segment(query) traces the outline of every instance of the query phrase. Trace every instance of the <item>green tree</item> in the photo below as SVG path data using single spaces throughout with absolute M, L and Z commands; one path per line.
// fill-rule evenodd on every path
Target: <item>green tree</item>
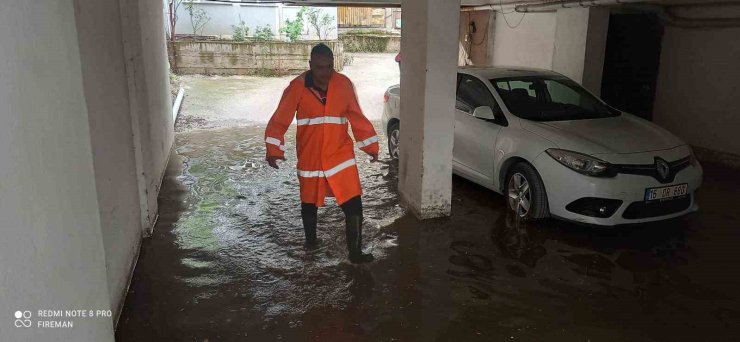
M 317 8 L 309 8 L 306 13 L 307 19 L 310 25 L 316 32 L 319 40 L 327 39 L 330 32 L 337 28 L 333 25 L 334 19 L 330 15 Z
M 194 3 L 190 2 L 185 4 L 185 5 L 190 17 L 194 36 L 202 35 L 203 30 L 205 25 L 211 20 L 211 18 L 206 11 L 200 8 L 195 9 Z
M 304 15 L 307 9 L 306 7 L 302 7 L 297 14 L 295 20 L 286 19 L 284 27 L 280 29 L 280 32 L 285 34 L 290 41 L 294 42 L 299 40 L 303 31 L 304 23 Z

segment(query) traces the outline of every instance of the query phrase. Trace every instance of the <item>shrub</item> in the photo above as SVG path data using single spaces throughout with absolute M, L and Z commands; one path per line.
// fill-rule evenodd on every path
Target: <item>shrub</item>
M 263 26 L 265 27 L 259 27 L 255 28 L 255 39 L 258 41 L 268 41 L 273 40 L 274 36 L 274 32 L 273 34 L 271 27 L 268 25 Z
M 232 25 L 233 32 L 232 36 L 233 40 L 241 42 L 245 41 L 248 36 L 249 32 L 249 28 L 243 20 L 242 20 L 240 14 L 239 17 L 239 23 L 236 25 Z

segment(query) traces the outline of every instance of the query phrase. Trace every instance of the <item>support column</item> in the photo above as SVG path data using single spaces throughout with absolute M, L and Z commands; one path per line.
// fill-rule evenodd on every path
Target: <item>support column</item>
M 454 118 L 458 48 L 458 28 L 460 0 L 402 0 L 404 18 L 402 39 L 401 94 L 401 149 L 399 157 L 399 193 L 403 204 L 421 219 L 449 216 L 451 211 L 451 193 L 452 153 L 454 133 Z

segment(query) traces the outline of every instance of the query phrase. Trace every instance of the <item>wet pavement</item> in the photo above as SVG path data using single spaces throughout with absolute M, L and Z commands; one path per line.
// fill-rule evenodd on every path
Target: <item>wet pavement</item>
M 737 170 L 705 164 L 705 182 L 699 192 L 701 211 L 683 218 L 660 223 L 609 229 L 587 228 L 552 220 L 536 224 L 519 222 L 506 213 L 504 197 L 454 176 L 452 217 L 420 222 L 398 205 L 396 167 L 384 152 L 380 163 L 370 163 L 367 156 L 356 150 L 365 197 L 365 247 L 377 257 L 374 263 L 358 266 L 347 263 L 343 213 L 333 202 L 319 211 L 319 236 L 324 242 L 319 250 L 304 251 L 297 178 L 295 174 L 294 128 L 288 132 L 288 159 L 278 171 L 264 165 L 263 128 L 289 78 L 211 77 L 184 77 L 187 93 L 176 129 L 176 143 L 159 196 L 160 214 L 152 237 L 145 239 L 116 334 L 119 341 L 528 341 L 740 341 L 740 279 L 737 263 L 740 258 L 740 207 L 734 197 L 740 193 Z M 397 81 L 397 65 L 384 55 L 360 55 L 346 71 L 354 81 L 366 116 L 377 119 L 384 88 Z
M 740 280 L 737 263 L 740 258 L 740 210 L 733 197 L 740 192 L 736 170 L 705 164 L 705 182 L 699 194 L 702 211 L 683 218 L 660 223 L 610 229 L 586 228 L 552 220 L 537 224 L 518 222 L 505 211 L 504 197 L 454 176 L 452 217 L 420 222 L 398 206 L 396 168 L 387 158 L 374 164 L 358 151 L 365 205 L 365 247 L 376 256 L 376 262 L 356 267 L 346 261 L 343 214 L 333 203 L 320 210 L 319 235 L 325 243 L 316 251 L 303 250 L 292 129 L 288 134 L 288 160 L 279 171 L 264 166 L 263 125 L 179 132 L 160 195 L 160 215 L 152 237 L 145 239 L 116 335 L 118 341 L 515 341 L 731 341 L 740 338 Z
M 185 98 L 183 102 L 177 129 L 181 131 L 193 129 L 230 127 L 266 123 L 274 112 L 283 91 L 295 76 L 276 77 L 183 75 L 178 77 L 185 89 Z M 352 62 L 341 71 L 353 81 L 364 113 L 370 120 L 379 120 L 382 114 L 383 94 L 388 87 L 399 83 L 399 71 L 394 54 L 382 54 L 354 53 L 349 56 Z

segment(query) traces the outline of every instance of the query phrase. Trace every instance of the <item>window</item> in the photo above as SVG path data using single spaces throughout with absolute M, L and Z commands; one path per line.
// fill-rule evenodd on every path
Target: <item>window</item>
M 468 75 L 463 74 L 460 79 L 457 94 L 456 108 L 469 114 L 472 115 L 475 108 L 482 106 L 489 106 L 495 113 L 499 112 L 497 104 L 493 96 L 483 82 L 476 78 Z
M 513 78 L 490 80 L 503 100 L 505 105 L 512 114 L 525 119 L 539 121 L 549 121 L 570 120 L 591 119 L 618 116 L 619 112 L 607 106 L 572 80 L 561 76 L 529 76 Z

